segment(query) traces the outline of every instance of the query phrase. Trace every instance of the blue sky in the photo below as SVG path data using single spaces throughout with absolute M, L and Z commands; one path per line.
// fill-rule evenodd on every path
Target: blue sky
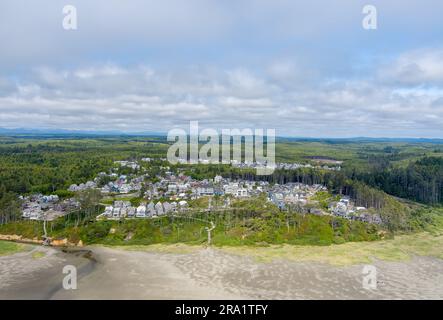
M 392 1 L 343 1 L 337 0 L 283 1 L 210 1 L 198 0 L 134 1 L 44 1 L 34 2 L 5 0 L 0 3 L 0 128 L 46 128 L 51 129 L 143 131 L 165 132 L 174 127 L 186 127 L 191 120 L 198 120 L 201 127 L 226 128 L 276 128 L 277 135 L 323 137 L 443 137 L 443 2 L 435 0 Z M 67 31 L 62 28 L 62 9 L 67 3 L 77 7 L 78 29 Z M 362 8 L 367 4 L 375 5 L 378 15 L 378 30 L 362 29 Z

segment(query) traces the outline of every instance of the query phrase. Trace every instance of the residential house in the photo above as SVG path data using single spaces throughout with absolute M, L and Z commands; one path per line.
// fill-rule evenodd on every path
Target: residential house
M 156 214 L 159 216 L 164 214 L 165 213 L 164 210 L 162 203 L 159 200 L 159 203 L 158 201 L 156 205 L 155 203 L 155 206 Z
M 136 212 L 136 217 L 141 218 L 147 217 L 146 216 L 146 206 L 142 205 L 141 205 L 137 207 Z
M 155 206 L 153 202 L 152 201 L 148 204 L 147 209 L 147 215 L 152 217 L 152 216 L 156 215 Z

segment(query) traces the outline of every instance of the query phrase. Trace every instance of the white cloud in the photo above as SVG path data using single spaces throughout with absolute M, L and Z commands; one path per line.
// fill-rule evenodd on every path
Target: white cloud
M 3 127 L 54 128 L 93 130 L 154 131 L 166 131 L 178 125 L 186 125 L 191 120 L 199 120 L 201 124 L 218 128 L 252 127 L 276 128 L 279 135 L 313 136 L 440 136 L 443 123 L 443 89 L 437 86 L 432 88 L 394 86 L 375 81 L 372 76 L 352 80 L 324 79 L 311 87 L 294 85 L 289 87 L 265 73 L 254 72 L 245 68 L 222 70 L 212 67 L 197 67 L 165 72 L 143 65 L 125 67 L 115 64 L 107 63 L 71 69 L 37 68 L 16 82 L 8 78 L 2 78 L 2 85 L 10 89 L 0 96 L 0 117 Z M 402 57 L 412 55 L 406 52 Z M 429 53 L 427 57 L 437 56 Z
M 287 0 L 268 1 L 256 0 L 235 1 L 177 0 L 154 1 L 130 0 L 71 0 L 78 10 L 78 30 L 71 32 L 63 30 L 61 9 L 66 3 L 59 1 L 45 1 L 3 0 L 0 5 L 0 126 L 135 131 L 164 131 L 193 119 L 214 127 L 257 127 L 276 128 L 278 134 L 306 136 L 441 136 L 443 99 L 443 49 L 432 47 L 441 42 L 443 2 L 432 0 L 413 1 L 406 6 L 402 0 L 372 0 L 379 10 L 379 31 L 367 32 L 361 28 L 361 9 L 366 2 L 359 0 L 345 4 L 340 0 L 313 0 L 307 3 Z
M 379 71 L 379 78 L 384 81 L 408 85 L 426 85 L 443 84 L 443 49 L 423 49 L 405 53 Z

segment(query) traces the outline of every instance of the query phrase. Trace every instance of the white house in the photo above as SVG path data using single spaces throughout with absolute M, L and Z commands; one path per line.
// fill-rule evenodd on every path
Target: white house
M 239 188 L 238 183 L 231 182 L 231 183 L 224 185 L 223 188 L 225 192 L 225 194 L 237 195 L 237 192 Z
M 136 209 L 133 207 L 129 207 L 127 210 L 127 216 L 130 217 L 134 217 L 135 215 Z
M 120 210 L 120 217 L 126 217 L 127 215 L 128 207 L 122 207 Z
M 239 197 L 247 197 L 248 195 L 248 189 L 244 188 L 241 188 L 237 189 L 237 191 L 236 196 Z
M 215 182 L 213 183 L 220 183 L 223 179 L 223 177 L 219 175 L 217 175 L 215 176 L 213 181 Z
M 114 207 L 113 210 L 113 214 L 111 215 L 115 218 L 118 218 L 120 215 L 120 209 L 122 208 L 118 207 Z
M 178 205 L 182 208 L 189 206 L 188 205 L 187 201 L 183 200 L 181 201 L 179 201 Z
M 141 205 L 137 207 L 136 213 L 136 217 L 143 218 L 146 216 L 146 206 Z
M 156 215 L 155 206 L 153 202 L 152 201 L 148 204 L 147 208 L 147 212 L 146 212 L 148 216 L 151 216 Z
M 172 206 L 169 202 L 164 202 L 166 203 L 163 203 L 164 212 L 167 213 L 171 211 L 172 211 L 173 207 Z
M 155 206 L 155 208 L 157 215 L 163 215 L 165 213 L 163 207 L 162 203 L 159 200 Z
M 103 215 L 107 217 L 112 217 L 113 213 L 113 206 L 106 206 Z

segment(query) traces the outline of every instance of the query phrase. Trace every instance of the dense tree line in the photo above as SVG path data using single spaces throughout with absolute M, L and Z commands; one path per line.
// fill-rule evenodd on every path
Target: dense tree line
M 38 192 L 45 193 L 52 193 L 57 190 L 66 189 L 69 185 L 83 183 L 95 177 L 97 173 L 103 171 L 108 172 L 113 166 L 113 161 L 134 158 L 154 156 L 165 153 L 166 146 L 143 142 L 108 139 L 102 140 L 75 140 L 43 142 L 39 140 L 34 144 L 24 144 L 11 145 L 0 144 L 0 185 L 7 191 L 23 194 Z
M 0 185 L 0 225 L 10 222 L 17 221 L 21 216 L 21 204 L 15 193 L 6 191 L 4 187 Z
M 379 162 L 370 167 L 369 170 L 354 171 L 349 174 L 351 178 L 361 181 L 371 186 L 375 187 L 395 196 L 433 205 L 443 203 L 443 158 L 439 157 L 426 157 L 411 163 L 404 167 L 394 167 L 391 165 L 385 165 L 381 168 Z

